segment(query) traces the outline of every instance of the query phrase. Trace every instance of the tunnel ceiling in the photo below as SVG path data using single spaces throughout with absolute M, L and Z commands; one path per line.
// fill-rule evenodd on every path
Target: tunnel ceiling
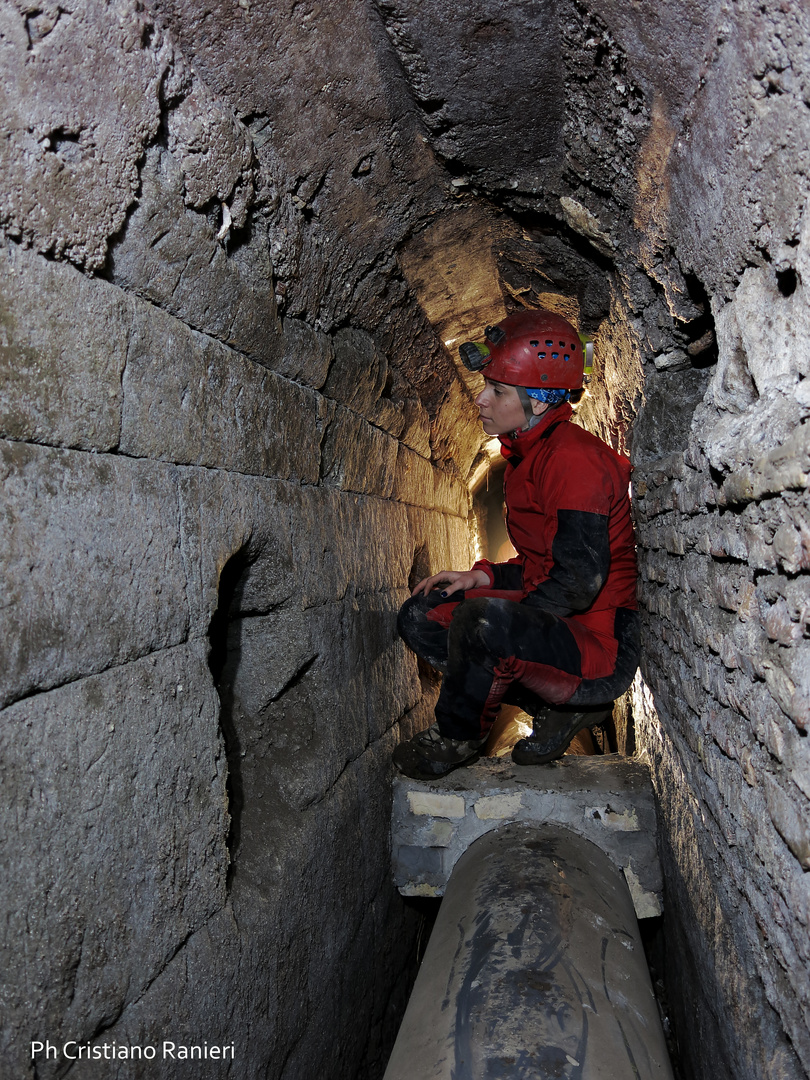
M 307 3 L 230 5 L 200 13 L 193 0 L 158 0 L 154 9 L 207 85 L 229 103 L 250 132 L 260 164 L 256 199 L 268 209 L 278 301 L 282 314 L 304 316 L 326 329 L 352 321 L 375 332 L 397 357 L 409 354 L 409 376 L 428 404 L 454 372 L 449 358 L 438 350 L 429 328 L 446 342 L 478 332 L 488 320 L 525 305 L 548 304 L 595 331 L 609 309 L 608 275 L 618 264 L 641 265 L 666 294 L 672 313 L 685 321 L 701 314 L 667 244 L 670 204 L 682 197 L 670 177 L 673 154 L 682 153 L 681 175 L 690 183 L 688 152 L 673 140 L 692 106 L 705 60 L 715 45 L 719 5 L 698 6 L 683 0 L 649 6 L 612 2 L 476 2 L 454 19 L 437 0 L 355 0 L 346 4 Z M 404 299 L 413 290 L 431 327 L 422 327 Z
M 457 365 L 441 343 L 478 334 L 486 322 L 527 304 L 555 307 L 592 333 L 605 322 L 617 286 L 629 297 L 651 350 L 674 347 L 700 335 L 708 294 L 727 295 L 747 266 L 793 267 L 803 197 L 790 172 L 810 169 L 803 140 L 790 138 L 803 122 L 796 96 L 781 92 L 793 77 L 786 51 L 763 11 L 751 3 L 746 33 L 727 48 L 730 33 L 723 5 L 677 0 L 651 5 L 610 0 L 476 0 L 453 18 L 438 0 L 254 1 L 202 8 L 195 0 L 158 0 L 140 15 L 141 40 L 105 41 L 91 0 L 74 15 L 54 6 L 25 18 L 29 61 L 5 72 L 19 97 L 3 106 L 9 128 L 29 131 L 28 142 L 16 135 L 2 149 L 10 193 L 0 214 L 9 235 L 126 284 L 127 242 L 148 217 L 155 231 L 169 196 L 215 221 L 235 264 L 257 258 L 251 236 L 266 234 L 277 312 L 328 332 L 349 324 L 372 332 L 392 360 L 392 393 L 415 392 L 431 417 L 434 460 L 451 463 L 454 433 L 476 417 L 468 395 L 457 391 Z M 116 63 L 123 76 L 109 95 L 91 95 L 67 74 L 77 64 Z M 657 314 L 648 326 L 643 311 L 651 295 L 663 295 L 674 323 L 663 340 Z M 30 202 L 33 176 L 48 190 L 47 211 Z M 799 38 L 801 17 L 786 12 L 784 25 Z M 126 72 L 149 92 L 128 97 Z M 749 195 L 751 169 L 766 180 Z M 788 164 L 775 164 L 788 144 L 795 148 Z M 18 33 L 18 21 L 9 21 L 8 40 Z M 8 50 L 6 66 L 20 63 Z
M 397 319 L 392 301 L 402 272 L 444 341 L 475 331 L 511 306 L 538 302 L 539 295 L 575 291 L 593 320 L 604 314 L 604 285 L 592 283 L 602 268 L 588 263 L 588 237 L 577 254 L 575 243 L 590 229 L 596 256 L 611 255 L 612 242 L 599 242 L 602 226 L 575 199 L 563 210 L 559 196 L 574 189 L 567 182 L 565 87 L 582 58 L 570 55 L 581 43 L 568 37 L 556 3 L 477 3 L 464 19 L 450 19 L 440 3 L 233 5 L 199 15 L 199 5 L 181 0 L 159 0 L 154 8 L 209 87 L 230 103 L 251 133 L 262 169 L 257 191 L 277 216 L 274 268 L 283 313 L 316 317 L 325 328 L 353 319 L 374 327 Z M 377 274 L 390 275 L 392 292 L 381 305 Z M 544 215 L 547 228 L 538 234 L 538 215 Z
M 564 154 L 563 137 L 565 67 L 555 1 L 508 3 L 487 2 L 471 4 L 460 17 L 448 18 L 447 6 L 438 0 L 379 0 L 377 5 L 438 154 L 456 170 L 463 169 L 489 189 L 539 190 L 561 171 Z

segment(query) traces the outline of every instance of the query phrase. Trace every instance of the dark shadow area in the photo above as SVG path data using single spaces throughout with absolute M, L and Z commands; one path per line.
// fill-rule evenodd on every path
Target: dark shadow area
M 409 593 L 421 581 L 439 568 L 430 566 L 430 556 L 427 544 L 423 543 L 416 548 L 412 565 L 408 578 L 408 585 Z M 421 657 L 417 655 L 416 658 L 421 694 L 432 697 L 436 695 L 441 681 L 441 673 Z
M 782 296 L 788 298 L 794 293 L 798 283 L 798 275 L 794 268 L 789 267 L 782 271 L 776 271 L 777 285 Z
M 417 973 L 425 954 L 430 937 L 437 918 L 441 903 L 441 897 L 403 897 L 404 905 L 418 917 L 418 927 L 414 958 L 413 976 L 412 981 L 416 978 Z
M 217 607 L 209 625 L 208 635 L 210 644 L 208 663 L 220 700 L 220 725 L 226 752 L 228 771 L 226 786 L 230 823 L 227 841 L 229 855 L 228 886 L 232 881 L 240 839 L 241 819 L 244 801 L 241 765 L 242 749 L 234 721 L 233 710 L 232 679 L 225 678 L 225 672 L 238 664 L 238 637 L 231 632 L 238 607 L 240 585 L 249 565 L 247 549 L 243 547 L 227 561 L 220 575 Z
M 686 324 L 683 333 L 685 340 L 686 351 L 694 368 L 701 369 L 712 367 L 717 363 L 719 354 L 710 299 L 704 285 L 695 275 L 687 274 L 685 278 L 689 298 L 701 312 L 699 316 Z
M 659 1012 L 675 1080 L 689 1080 L 684 1075 L 679 1058 L 677 1041 L 672 1028 L 666 984 L 666 967 L 667 945 L 664 917 L 660 916 L 653 918 L 640 919 L 638 925 L 650 974 L 651 981 Z

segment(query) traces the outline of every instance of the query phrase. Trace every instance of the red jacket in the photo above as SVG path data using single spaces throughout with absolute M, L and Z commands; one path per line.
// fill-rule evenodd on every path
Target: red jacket
M 547 412 L 536 426 L 514 438 L 501 435 L 502 453 L 507 460 L 504 484 L 508 533 L 518 555 L 507 563 L 495 564 L 483 559 L 474 566 L 487 572 L 493 590 L 519 591 L 521 602 L 541 607 L 566 620 L 587 651 L 587 638 L 576 632 L 580 628 L 596 633 L 615 658 L 614 620 L 616 608 L 637 609 L 636 590 L 637 568 L 629 495 L 630 463 L 593 435 L 569 421 L 573 411 L 567 403 Z

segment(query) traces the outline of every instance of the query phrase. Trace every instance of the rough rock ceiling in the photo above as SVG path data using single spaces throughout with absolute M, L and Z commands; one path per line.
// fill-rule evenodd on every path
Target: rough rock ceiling
M 497 259 L 497 241 L 505 227 L 481 207 L 474 205 L 459 205 L 456 211 L 441 214 L 413 236 L 400 250 L 400 261 L 406 277 L 431 323 L 447 346 L 452 348 L 458 337 L 460 316 L 463 312 L 464 332 L 468 337 L 480 337 L 485 326 L 503 318 L 506 313 L 501 292 Z
M 541 265 L 576 261 L 574 295 L 580 304 L 593 289 L 594 268 L 565 237 L 577 239 L 560 208 L 565 158 L 564 88 L 568 67 L 557 3 L 479 1 L 461 18 L 449 18 L 442 4 L 357 0 L 338 7 L 329 3 L 246 4 L 203 13 L 192 0 L 158 0 L 155 9 L 208 85 L 231 104 L 252 135 L 262 171 L 261 195 L 272 209 L 272 254 L 282 312 L 314 319 L 325 329 L 350 320 L 391 338 L 401 353 L 400 334 L 414 331 L 396 312 L 403 274 L 442 341 L 469 335 L 513 306 L 536 303 L 572 288 L 572 266 L 546 281 Z M 529 212 L 544 211 L 551 226 L 543 235 L 527 233 L 512 217 L 521 196 L 530 200 Z M 593 322 L 605 315 L 604 285 L 595 286 L 601 298 L 582 313 Z M 384 304 L 379 295 L 380 275 L 390 280 Z
M 559 172 L 562 165 L 563 90 L 565 78 L 556 0 L 520 0 L 507 4 L 485 0 L 466 5 L 461 17 L 448 18 L 448 6 L 440 0 L 378 0 L 377 6 L 432 137 L 432 144 L 442 159 L 468 171 L 477 181 L 492 189 L 534 190 L 548 182 L 549 173 Z

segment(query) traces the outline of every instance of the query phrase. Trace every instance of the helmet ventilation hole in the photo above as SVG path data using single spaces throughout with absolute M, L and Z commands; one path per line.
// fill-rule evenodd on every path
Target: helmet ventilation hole
M 538 359 L 545 359 L 547 353 L 543 352 L 538 352 Z
M 530 346 L 535 348 L 539 346 L 539 341 L 537 340 L 531 340 L 530 342 Z
M 565 354 L 564 357 L 564 361 L 566 361 L 566 362 L 570 360 L 570 356 L 569 354 Z
M 552 354 L 552 358 L 555 359 L 556 359 L 559 357 L 559 353 L 557 352 L 553 352 Z
M 545 344 L 547 345 L 545 346 L 551 346 L 553 345 L 553 341 L 551 340 L 546 340 Z

